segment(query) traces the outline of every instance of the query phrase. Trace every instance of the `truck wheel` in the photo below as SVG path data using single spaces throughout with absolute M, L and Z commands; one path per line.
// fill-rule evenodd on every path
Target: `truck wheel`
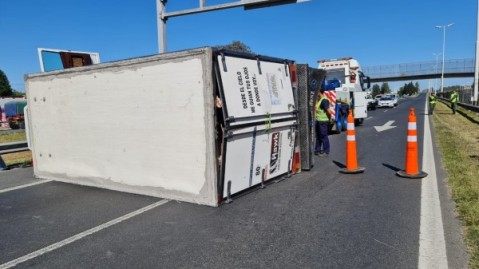
M 18 123 L 14 121 L 9 121 L 9 127 L 12 129 L 18 129 L 19 127 Z
M 362 118 L 358 119 L 355 119 L 355 125 L 357 126 L 361 125 L 364 121 L 364 119 Z

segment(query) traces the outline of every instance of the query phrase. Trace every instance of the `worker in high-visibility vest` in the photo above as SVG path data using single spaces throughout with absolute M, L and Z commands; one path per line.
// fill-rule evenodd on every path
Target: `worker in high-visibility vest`
M 333 113 L 330 107 L 329 99 L 326 96 L 322 88 L 319 92 L 319 100 L 316 104 L 315 109 L 315 126 L 316 136 L 315 155 L 319 155 L 325 157 L 330 153 L 330 146 L 329 142 L 328 133 L 330 122 L 334 121 Z
M 434 92 L 432 92 L 429 96 L 429 115 L 432 115 L 435 107 L 436 106 L 436 102 L 437 100 L 436 96 Z
M 450 97 L 451 107 L 453 114 L 455 114 L 456 113 L 457 105 L 459 97 L 459 96 L 456 90 L 453 90 L 453 91 Z

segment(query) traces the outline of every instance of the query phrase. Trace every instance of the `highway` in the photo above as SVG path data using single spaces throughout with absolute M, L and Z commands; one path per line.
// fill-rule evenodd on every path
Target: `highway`
M 363 174 L 342 174 L 337 171 L 345 164 L 345 133 L 330 136 L 332 153 L 327 157 L 315 156 L 315 165 L 311 171 L 306 171 L 276 183 L 272 182 L 264 189 L 257 189 L 217 208 L 49 181 L 41 181 L 33 178 L 33 171 L 30 167 L 0 173 L 0 268 L 149 268 L 448 268 L 467 268 L 467 256 L 461 234 L 461 226 L 455 216 L 446 185 L 447 174 L 443 171 L 432 133 L 432 143 L 423 137 L 428 133 L 425 111 L 425 94 L 418 97 L 402 99 L 396 108 L 370 111 L 363 125 L 356 127 L 358 165 L 367 168 Z M 423 179 L 407 179 L 396 176 L 396 171 L 404 168 L 409 109 L 414 107 L 417 118 L 420 165 L 429 175 Z M 392 121 L 390 130 L 378 131 L 376 127 Z M 433 187 L 431 196 L 424 195 L 428 185 Z M 432 155 L 425 152 L 424 144 L 430 144 Z

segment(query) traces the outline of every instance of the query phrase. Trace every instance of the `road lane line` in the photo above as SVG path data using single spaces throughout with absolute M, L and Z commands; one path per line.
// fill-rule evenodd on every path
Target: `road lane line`
M 8 262 L 0 265 L 0 269 L 5 269 L 13 267 L 19 264 L 24 262 L 35 258 L 52 251 L 72 243 L 81 239 L 85 237 L 122 222 L 129 219 L 162 205 L 170 201 L 168 200 L 162 200 L 155 203 L 142 208 L 120 217 L 88 230 L 63 240 L 41 249 Z
M 424 128 L 423 153 L 423 160 L 422 167 L 429 175 L 422 179 L 421 190 L 421 209 L 420 224 L 419 251 L 418 268 L 448 268 L 448 264 L 444 232 L 441 209 L 439 195 L 436 169 L 435 165 L 429 119 L 425 114 Z
M 9 188 L 0 190 L 0 194 L 3 193 L 16 190 L 33 186 L 46 183 L 53 181 L 54 180 L 42 180 L 42 181 L 31 183 Z

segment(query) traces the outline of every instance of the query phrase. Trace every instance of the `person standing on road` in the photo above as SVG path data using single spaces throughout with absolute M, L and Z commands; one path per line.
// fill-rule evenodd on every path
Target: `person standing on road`
M 327 156 L 330 152 L 330 147 L 328 135 L 328 129 L 330 122 L 335 119 L 332 117 L 333 113 L 330 107 L 329 101 L 325 94 L 323 88 L 319 92 L 319 100 L 316 105 L 315 110 L 315 126 L 316 136 L 315 155 Z
M 457 107 L 457 103 L 459 98 L 458 94 L 456 90 L 453 90 L 453 91 L 450 97 L 451 106 L 453 114 L 457 113 L 456 112 Z
M 432 115 L 436 104 L 437 99 L 435 94 L 436 93 L 432 92 L 431 93 L 429 96 L 429 115 Z

